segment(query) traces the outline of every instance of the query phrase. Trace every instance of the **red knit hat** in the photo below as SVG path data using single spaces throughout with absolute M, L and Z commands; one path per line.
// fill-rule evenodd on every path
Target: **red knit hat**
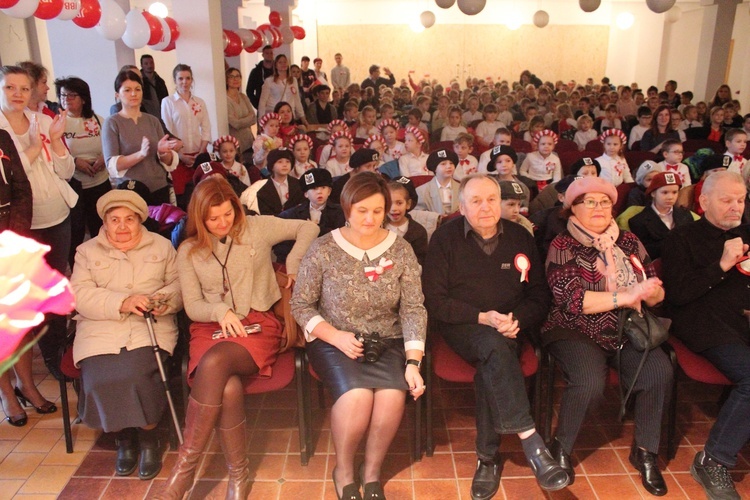
M 658 172 L 652 179 L 650 184 L 645 193 L 648 195 L 659 188 L 671 185 L 675 185 L 679 188 L 681 188 L 682 184 L 680 176 L 673 172 Z

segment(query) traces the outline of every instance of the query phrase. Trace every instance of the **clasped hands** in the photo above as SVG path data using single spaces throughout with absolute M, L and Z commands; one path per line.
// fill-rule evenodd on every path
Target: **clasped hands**
M 502 314 L 496 311 L 492 310 L 487 312 L 483 312 L 479 314 L 478 323 L 489 326 L 495 329 L 504 336 L 508 338 L 515 338 L 520 330 L 518 320 L 513 318 L 513 313 L 506 314 Z

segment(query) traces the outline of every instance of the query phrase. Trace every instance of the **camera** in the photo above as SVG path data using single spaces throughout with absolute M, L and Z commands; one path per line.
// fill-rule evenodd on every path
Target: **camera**
M 358 362 L 376 363 L 384 351 L 387 349 L 387 345 L 377 332 L 374 332 L 370 334 L 359 334 L 355 337 L 363 344 L 363 351 L 364 349 L 363 357 L 358 358 Z

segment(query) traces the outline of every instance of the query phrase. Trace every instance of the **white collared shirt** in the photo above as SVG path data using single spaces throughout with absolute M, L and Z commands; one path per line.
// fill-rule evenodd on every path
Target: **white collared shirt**
M 315 208 L 311 204 L 309 208 L 310 216 L 310 220 L 316 224 L 320 225 L 320 221 L 322 216 L 322 212 L 325 208 L 325 204 L 319 209 Z
M 408 230 L 409 226 L 409 220 L 406 218 L 406 222 L 400 226 L 396 226 L 390 223 L 386 224 L 385 228 L 390 231 L 391 231 L 400 236 L 404 237 Z
M 177 92 L 162 100 L 161 109 L 162 118 L 167 129 L 173 134 L 181 139 L 183 143 L 183 151 L 187 153 L 194 153 L 199 152 L 202 141 L 211 142 L 211 126 L 208 112 L 205 102 L 201 99 L 191 94 L 189 101 L 183 100 Z
M 659 217 L 662 222 L 666 225 L 668 229 L 673 229 L 674 225 L 673 212 L 674 208 L 672 206 L 666 214 L 662 214 L 656 207 L 655 204 L 652 203 L 651 207 L 654 211 Z
M 278 194 L 281 202 L 282 206 L 288 201 L 289 197 L 289 191 L 288 176 L 284 181 L 280 183 L 276 181 L 272 178 L 271 179 Z

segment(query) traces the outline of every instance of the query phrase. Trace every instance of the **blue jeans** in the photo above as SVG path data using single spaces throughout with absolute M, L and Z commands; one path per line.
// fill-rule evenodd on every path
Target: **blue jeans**
M 478 325 L 450 325 L 441 331 L 444 340 L 459 356 L 476 367 L 475 383 L 477 436 L 476 440 L 477 454 L 482 460 L 489 460 L 493 458 L 500 444 L 500 434 L 514 434 L 533 429 L 535 425 L 531 413 L 522 370 L 518 358 L 518 341 L 507 338 L 490 326 Z
M 717 419 L 710 432 L 705 448 L 707 454 L 720 463 L 728 467 L 735 467 L 737 460 L 737 455 L 740 450 L 750 438 L 750 346 L 739 344 L 727 344 L 708 349 L 700 353 L 730 380 L 735 384 L 720 411 Z

